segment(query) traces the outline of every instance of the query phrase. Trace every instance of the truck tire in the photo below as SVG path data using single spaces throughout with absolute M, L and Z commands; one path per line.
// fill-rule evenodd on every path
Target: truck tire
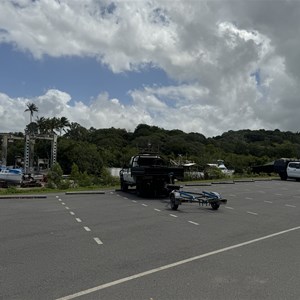
M 137 196 L 143 197 L 145 194 L 145 192 L 143 188 L 143 183 L 142 181 L 138 181 L 136 184 L 136 192 Z
M 175 204 L 175 198 L 174 194 L 171 194 L 170 197 L 170 205 L 172 210 L 177 210 L 178 208 L 178 204 Z
M 121 182 L 121 189 L 123 192 L 127 192 L 128 190 L 128 186 L 122 179 Z
M 283 180 L 287 180 L 288 177 L 286 172 L 283 172 L 279 173 L 279 175 L 282 181 Z

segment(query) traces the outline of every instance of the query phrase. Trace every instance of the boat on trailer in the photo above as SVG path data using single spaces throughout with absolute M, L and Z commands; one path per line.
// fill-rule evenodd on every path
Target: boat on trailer
M 17 185 L 21 184 L 23 177 L 23 173 L 22 169 L 15 168 L 11 168 L 11 169 L 6 167 L 0 166 L 0 181 L 3 181 L 12 184 Z

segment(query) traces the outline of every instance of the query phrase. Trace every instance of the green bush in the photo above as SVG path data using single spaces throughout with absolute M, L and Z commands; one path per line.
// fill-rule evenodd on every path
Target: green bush
M 204 178 L 207 179 L 221 179 L 226 177 L 226 176 L 219 168 L 215 167 L 207 167 L 204 171 Z
M 99 180 L 100 184 L 107 186 L 108 185 L 118 185 L 120 181 L 119 178 L 120 177 L 115 177 L 111 175 L 108 169 L 104 168 L 103 168 L 101 173 L 100 176 Z
M 59 187 L 63 178 L 63 176 L 62 178 L 63 172 L 59 164 L 57 163 L 55 163 L 51 168 L 47 175 L 47 179 L 48 181 L 46 186 L 50 188 L 55 188 Z

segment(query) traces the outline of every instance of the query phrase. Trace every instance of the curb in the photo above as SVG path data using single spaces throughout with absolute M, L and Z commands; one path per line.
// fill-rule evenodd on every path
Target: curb
M 47 198 L 47 196 L 35 195 L 11 195 L 9 196 L 0 196 L 0 199 L 42 199 Z
M 234 182 L 238 183 L 251 182 L 255 182 L 255 180 L 251 179 L 247 180 L 247 179 L 243 180 L 234 180 Z
M 202 183 L 204 184 L 185 184 L 185 186 L 211 186 L 211 183 L 206 183 L 208 184 Z
M 212 182 L 212 184 L 235 184 L 235 182 L 233 181 L 226 181 L 222 182 Z
M 78 194 L 80 195 L 95 194 L 105 194 L 105 192 L 103 191 L 84 191 L 80 192 L 65 192 L 65 195 L 74 195 Z

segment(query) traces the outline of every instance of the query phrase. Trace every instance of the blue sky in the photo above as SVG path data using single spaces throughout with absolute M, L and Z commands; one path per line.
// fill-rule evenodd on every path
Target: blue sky
M 44 117 L 63 116 L 86 127 L 103 128 L 113 127 L 134 130 L 138 124 L 144 123 L 168 129 L 178 129 L 188 132 L 198 132 L 208 136 L 214 136 L 230 130 L 249 129 L 274 129 L 299 131 L 300 60 L 299 55 L 300 43 L 298 31 L 300 24 L 300 1 L 252 1 L 242 0 L 182 1 L 152 0 L 148 1 L 72 0 L 49 1 L 13 0 L 1 0 L 0 23 L 0 132 L 23 131 L 28 121 L 28 114 L 24 112 L 28 103 L 35 103 L 40 110 L 34 117 Z
M 81 101 L 89 103 L 91 99 L 104 92 L 108 92 L 111 98 L 121 99 L 125 103 L 132 101 L 127 91 L 136 89 L 145 85 L 149 86 L 156 85 L 165 85 L 174 84 L 162 69 L 155 67 L 148 66 L 139 71 L 114 73 L 106 66 L 97 62 L 96 58 L 80 57 L 63 57 L 55 58 L 46 56 L 39 60 L 35 59 L 29 52 L 21 52 L 15 49 L 12 45 L 6 44 L 0 44 L 0 62 L 1 66 L 0 71 L 0 91 L 5 93 L 13 97 L 24 97 L 31 98 L 39 96 L 49 89 L 57 89 L 67 92 L 71 95 L 73 100 Z

